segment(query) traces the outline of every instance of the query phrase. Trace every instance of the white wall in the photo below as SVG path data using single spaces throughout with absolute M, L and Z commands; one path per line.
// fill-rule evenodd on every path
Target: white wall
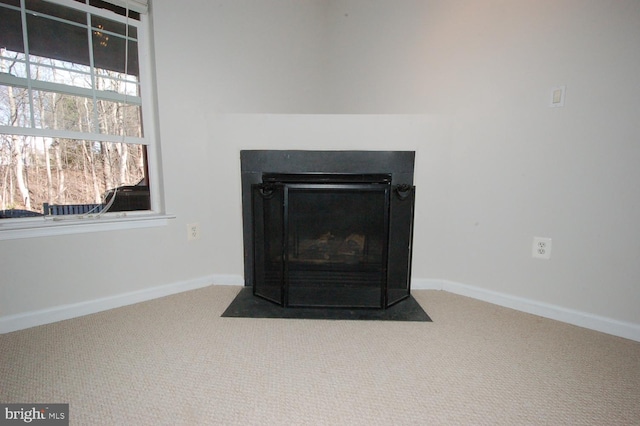
M 633 1 L 534 0 L 529 1 L 469 0 L 400 1 L 370 0 L 194 0 L 186 4 L 169 0 L 152 0 L 166 208 L 177 216 L 168 227 L 3 242 L 1 315 L 19 314 L 167 284 L 220 276 L 240 277 L 242 269 L 239 151 L 243 149 L 409 149 L 417 151 L 416 177 L 417 192 L 414 279 L 440 279 L 640 325 L 640 238 L 640 186 L 640 41 L 640 3 Z M 553 259 L 545 261 L 531 259 L 532 236 L 553 237 Z M 567 85 L 565 108 L 548 108 L 551 87 Z M 203 238 L 193 242 L 186 241 L 186 223 L 200 222 Z M 64 254 L 54 248 L 62 244 L 70 247 Z
M 429 65 L 427 110 L 451 114 L 454 120 L 451 151 L 449 215 L 445 242 L 447 279 L 608 317 L 640 324 L 640 225 L 638 221 L 640 210 L 640 69 L 640 2 L 618 0 L 609 2 L 543 1 L 441 2 L 431 32 L 439 36 L 427 42 L 425 57 Z M 531 260 L 530 247 L 533 235 L 554 238 L 551 261 Z M 551 87 L 563 84 L 567 87 L 565 108 L 548 108 Z
M 193 116 L 196 122 L 202 113 L 282 113 L 317 112 L 324 77 L 322 53 L 325 45 L 323 41 L 325 4 L 321 1 L 269 0 L 265 1 L 245 0 L 198 0 L 189 2 L 188 6 L 175 1 L 155 0 L 152 5 L 156 42 L 158 85 L 162 117 L 167 120 L 177 116 Z M 174 130 L 165 126 L 164 131 Z

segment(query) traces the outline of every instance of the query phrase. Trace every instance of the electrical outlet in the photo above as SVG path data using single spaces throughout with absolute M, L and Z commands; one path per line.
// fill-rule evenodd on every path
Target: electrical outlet
M 200 238 L 200 232 L 199 223 L 189 223 L 191 224 L 187 224 L 187 237 L 189 241 L 194 240 L 196 240 Z
M 532 258 L 544 259 L 546 260 L 550 259 L 552 244 L 551 238 L 533 237 Z

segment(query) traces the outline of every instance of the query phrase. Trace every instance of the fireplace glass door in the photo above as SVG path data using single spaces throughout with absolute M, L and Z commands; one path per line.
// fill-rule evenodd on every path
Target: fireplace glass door
M 321 179 L 315 178 L 284 178 L 253 186 L 255 271 L 254 294 L 284 306 L 297 307 L 381 308 L 408 296 L 408 271 L 404 271 L 404 276 L 388 281 L 389 245 L 397 233 L 390 233 L 390 216 L 395 210 L 392 206 L 392 188 L 388 179 L 377 177 L 367 180 L 360 176 L 351 181 L 345 178 Z M 409 257 L 409 247 L 404 245 L 404 258 Z M 408 212 L 413 211 L 411 199 Z

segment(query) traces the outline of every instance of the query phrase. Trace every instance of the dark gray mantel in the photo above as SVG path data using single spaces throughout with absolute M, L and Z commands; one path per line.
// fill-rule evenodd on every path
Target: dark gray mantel
M 351 174 L 392 174 L 392 185 L 406 184 L 413 185 L 415 151 L 316 151 L 294 150 L 242 150 L 240 154 L 241 166 L 244 256 L 244 269 L 245 285 L 249 286 L 253 285 L 253 248 L 251 200 L 251 185 L 261 183 L 263 173 L 328 173 Z

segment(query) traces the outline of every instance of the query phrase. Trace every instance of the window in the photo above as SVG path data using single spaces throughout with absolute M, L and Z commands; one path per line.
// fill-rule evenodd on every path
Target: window
M 148 75 L 145 10 L 145 0 L 115 0 L 108 2 L 92 0 L 0 0 L 0 146 L 0 222 L 55 219 L 59 221 L 70 215 L 121 217 L 137 211 L 158 211 L 152 195 L 156 157 Z

